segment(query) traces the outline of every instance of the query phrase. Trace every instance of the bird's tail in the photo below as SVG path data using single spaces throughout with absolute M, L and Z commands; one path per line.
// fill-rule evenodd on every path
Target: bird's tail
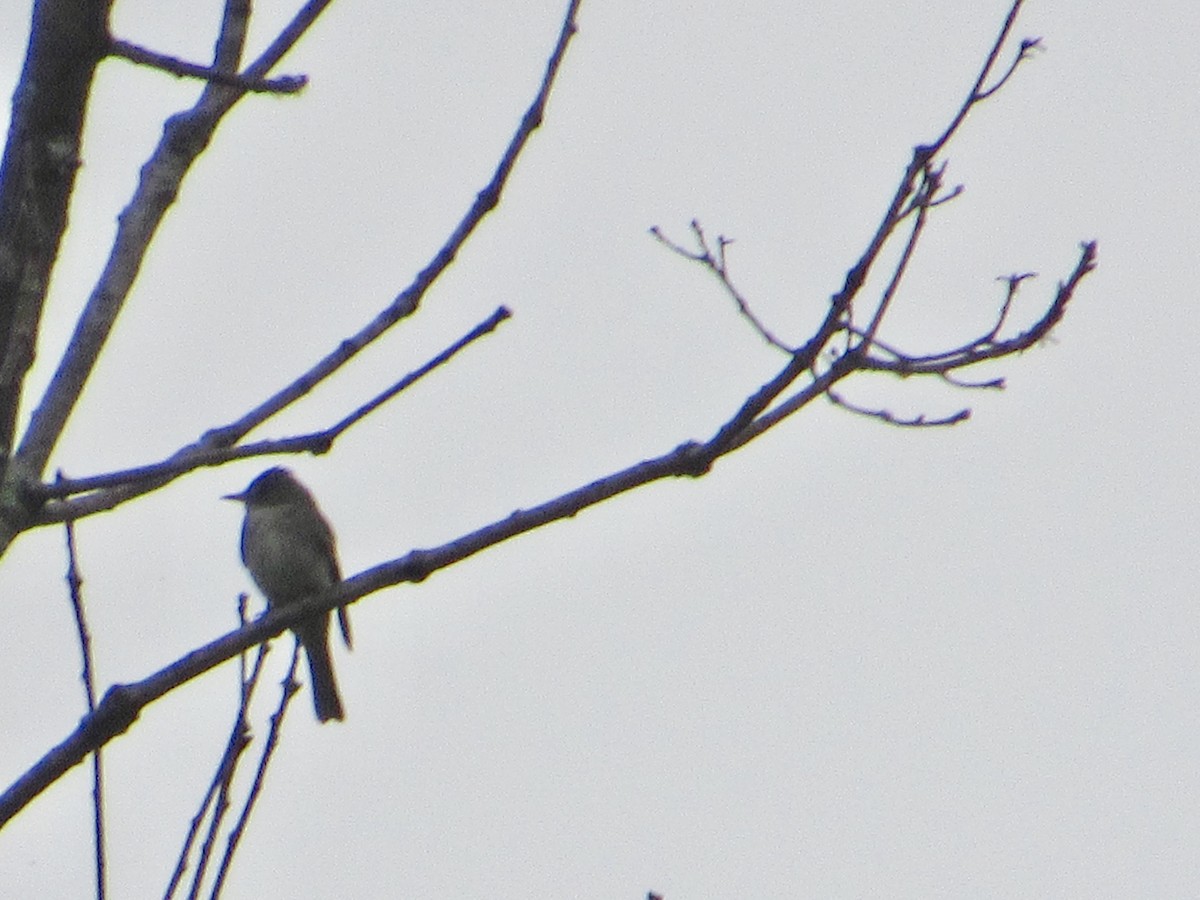
M 332 719 L 343 720 L 344 712 L 337 686 L 331 659 L 328 636 L 330 620 L 329 613 L 317 620 L 304 622 L 296 629 L 298 637 L 306 652 L 308 663 L 316 717 L 322 723 Z

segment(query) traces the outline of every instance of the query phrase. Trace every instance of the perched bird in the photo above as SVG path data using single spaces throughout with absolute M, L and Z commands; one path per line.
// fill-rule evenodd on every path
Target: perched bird
M 223 497 L 244 503 L 245 512 L 240 545 L 242 560 L 271 607 L 285 606 L 303 601 L 332 587 L 342 581 L 333 532 L 310 493 L 287 469 L 277 467 L 263 471 L 243 492 Z M 316 715 L 320 722 L 343 719 L 344 713 L 333 670 L 328 639 L 330 615 L 326 613 L 297 623 L 293 629 L 307 656 Z M 347 647 L 352 646 L 348 618 L 344 607 L 338 609 L 339 625 Z

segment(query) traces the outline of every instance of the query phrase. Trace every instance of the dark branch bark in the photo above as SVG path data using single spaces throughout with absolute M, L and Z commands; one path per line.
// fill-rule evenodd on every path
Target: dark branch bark
M 36 410 L 16 454 L 23 478 L 36 478 L 42 472 L 125 303 L 153 237 L 197 157 L 206 149 L 223 117 L 246 93 L 245 89 L 209 84 L 194 107 L 167 120 L 161 140 L 143 170 L 132 200 L 119 217 L 118 231 L 106 267 L 91 295 L 50 384 Z M 245 74 L 252 79 L 260 79 L 289 50 L 331 0 L 311 0 Z M 218 55 L 220 65 L 223 48 L 242 46 L 245 24 L 244 17 L 226 18 Z M 0 547 L 10 541 L 13 533 L 0 535 Z M 230 37 L 228 32 L 240 30 L 240 36 Z
M 6 823 L 46 787 L 95 750 L 130 727 L 143 708 L 180 685 L 308 617 L 343 606 L 376 591 L 407 582 L 417 583 L 434 573 L 507 540 L 654 481 L 667 478 L 704 476 L 718 459 L 747 444 L 858 371 L 883 370 L 903 375 L 928 374 L 944 378 L 958 368 L 1024 351 L 1045 337 L 1060 321 L 1081 280 L 1095 267 L 1095 243 L 1085 243 L 1077 264 L 1037 322 L 1010 339 L 996 338 L 1011 305 L 1006 302 L 998 323 L 982 337 L 934 357 L 907 357 L 873 337 L 903 275 L 903 262 L 891 280 L 867 329 L 855 327 L 851 308 L 881 250 L 907 216 L 915 215 L 913 245 L 928 209 L 946 198 L 937 199 L 938 171 L 932 162 L 973 106 L 995 92 L 997 86 L 983 90 L 1022 0 L 1017 0 L 967 100 L 936 144 L 917 147 L 878 227 L 809 340 L 792 352 L 776 376 L 749 395 L 707 441 L 689 441 L 662 455 L 642 461 L 531 508 L 518 511 L 437 548 L 415 550 L 355 575 L 327 594 L 302 603 L 279 608 L 189 654 L 139 682 L 115 686 L 69 736 L 0 795 L 0 826 Z M 433 261 L 359 336 L 368 342 L 416 306 L 428 285 L 449 263 L 480 220 L 494 205 L 519 151 L 541 119 L 546 97 L 574 24 L 577 3 L 572 2 L 539 96 L 528 111 L 493 179 Z M 344 361 L 336 352 L 227 430 L 206 435 L 193 451 L 234 446 L 251 428 L 290 403 Z M 829 361 L 830 340 L 844 332 L 850 351 Z M 863 413 L 900 424 L 934 424 L 863 409 Z M 722 247 L 711 267 L 723 280 L 728 278 Z M 1033 44 L 1023 41 L 1019 56 L 998 83 L 1004 83 Z M 1010 278 L 1009 301 L 1018 275 Z M 872 355 L 872 349 L 883 349 L 883 359 Z
M 15 438 L 15 423 L 24 378 L 33 361 L 38 326 L 52 270 L 67 223 L 67 212 L 79 165 L 79 152 L 88 99 L 96 68 L 107 48 L 107 21 L 111 0 L 40 0 L 34 4 L 31 34 L 23 69 L 14 97 L 12 118 L 0 170 L 0 418 L 0 462 L 7 468 Z M 8 490 L 0 500 L 0 532 L 27 514 L 26 499 Z

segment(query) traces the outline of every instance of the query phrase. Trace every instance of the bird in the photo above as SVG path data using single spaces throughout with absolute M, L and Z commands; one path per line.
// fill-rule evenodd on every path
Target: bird
M 244 504 L 245 512 L 240 541 L 241 559 L 271 608 L 295 604 L 326 591 L 342 581 L 333 531 L 308 490 L 287 468 L 273 467 L 258 475 L 243 492 L 223 497 Z M 344 719 L 344 712 L 333 669 L 329 643 L 330 613 L 323 613 L 293 625 L 293 630 L 307 657 L 316 716 L 319 722 Z M 338 608 L 339 626 L 347 648 L 353 646 L 346 608 Z

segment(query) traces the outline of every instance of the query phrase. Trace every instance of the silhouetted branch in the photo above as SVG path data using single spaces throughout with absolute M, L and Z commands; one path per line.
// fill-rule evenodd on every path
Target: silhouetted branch
M 1006 276 L 1000 276 L 995 280 L 1005 282 L 1007 286 L 1007 292 L 995 325 L 987 336 L 987 340 L 993 340 L 1002 329 L 1006 321 L 1019 286 L 1024 281 L 1037 276 L 1036 272 L 1017 273 Z
M 387 587 L 422 581 L 430 575 L 511 538 L 578 513 L 615 496 L 661 479 L 704 476 L 717 460 L 750 442 L 823 395 L 845 403 L 829 392 L 840 381 L 862 371 L 884 371 L 904 376 L 927 374 L 948 380 L 955 369 L 1020 352 L 1042 340 L 1060 320 L 1082 279 L 1096 266 L 1096 244 L 1084 242 L 1078 262 L 1041 317 L 1031 327 L 1009 339 L 996 339 L 997 327 L 978 339 L 947 352 L 921 357 L 907 355 L 890 344 L 881 355 L 874 333 L 894 295 L 909 250 L 892 276 L 867 329 L 855 327 L 851 308 L 881 250 L 904 218 L 916 214 L 908 244 L 914 246 L 928 212 L 939 201 L 941 167 L 932 160 L 975 102 L 1009 29 L 1021 0 L 1017 0 L 970 97 L 941 139 L 933 145 L 917 148 L 866 250 L 849 270 L 842 287 L 831 299 L 828 310 L 808 341 L 793 351 L 774 377 L 748 395 L 706 441 L 688 440 L 663 454 L 636 463 L 531 508 L 520 510 L 438 547 L 415 550 L 361 572 L 320 597 L 272 609 L 258 619 L 190 653 L 141 681 L 112 687 L 72 733 L 0 795 L 0 827 L 46 787 L 90 753 L 129 727 L 143 708 L 180 685 L 308 617 L 323 614 Z M 493 180 L 497 192 L 481 196 L 443 252 L 452 254 L 495 201 L 515 153 L 538 121 L 554 73 L 573 28 L 576 3 L 572 3 L 540 93 Z M 253 425 L 289 403 L 288 388 L 226 432 L 206 435 L 195 450 L 232 445 Z M 855 411 L 901 425 L 951 424 L 969 414 L 965 410 L 948 417 L 901 419 L 886 411 L 855 407 Z M 714 253 L 697 227 L 702 251 L 692 257 L 709 266 L 720 278 L 725 269 L 723 238 Z M 440 255 L 397 300 L 414 309 L 428 274 L 445 268 Z M 851 336 L 851 350 L 841 355 L 832 352 L 831 339 L 843 333 Z M 320 379 L 328 374 L 321 363 L 309 373 Z M 1010 304 L 1006 302 L 999 319 L 1002 325 Z M 1009 297 L 1020 279 L 1012 276 Z
M 951 350 L 923 356 L 912 355 L 878 337 L 925 229 L 930 211 L 961 195 L 962 185 L 944 191 L 943 178 L 946 163 L 935 161 L 975 105 L 994 95 L 1040 44 L 1039 39 L 1023 39 L 1011 64 L 990 88 L 984 89 L 1011 31 L 1022 0 L 1016 0 L 967 97 L 944 132 L 933 143 L 916 146 L 913 156 L 879 225 L 862 256 L 848 272 L 841 291 L 834 295 L 822 322 L 805 345 L 793 350 L 775 338 L 768 326 L 759 319 L 729 280 L 724 251 L 729 240 L 721 236 L 713 249 L 696 219 L 691 225 L 697 248 L 693 250 L 665 237 L 656 225 L 650 233 L 673 252 L 705 267 L 717 277 L 755 330 L 775 347 L 791 353 L 791 361 L 752 397 L 709 445 L 718 453 L 743 444 L 813 400 L 818 379 L 827 388 L 856 371 L 884 371 L 906 376 L 920 374 L 937 375 L 947 383 L 959 387 L 1003 387 L 1002 378 L 976 384 L 950 377 L 955 369 L 1018 352 L 1039 341 L 1061 317 L 1079 279 L 1094 267 L 1095 244 L 1086 244 L 1077 270 L 1032 329 L 1007 340 L 997 339 L 1008 318 L 1018 285 L 1034 273 L 1007 276 L 1008 292 L 998 317 L 989 332 Z M 865 327 L 855 324 L 855 301 L 883 250 L 910 216 L 915 217 L 898 259 Z M 967 409 L 946 417 L 921 415 L 901 420 L 889 412 L 857 406 L 839 395 L 830 398 L 840 407 L 894 424 L 912 425 L 953 424 L 970 416 Z M 763 413 L 808 372 L 815 379 L 767 414 Z M 819 359 L 839 359 L 826 377 L 816 378 Z M 840 333 L 846 336 L 845 346 L 839 349 L 832 342 Z
M 269 451 L 228 453 L 247 433 L 312 390 L 399 321 L 415 312 L 428 289 L 453 261 L 464 244 L 485 217 L 497 205 L 512 170 L 532 134 L 541 123 L 549 96 L 571 38 L 575 33 L 579 0 L 571 0 L 541 83 L 488 184 L 477 195 L 473 204 L 432 260 L 396 298 L 356 334 L 338 343 L 337 347 L 305 373 L 234 422 L 208 431 L 192 444 L 179 450 L 171 459 L 155 465 L 155 474 L 140 474 L 136 483 L 109 484 L 105 494 L 76 501 L 70 510 L 40 510 L 31 525 L 47 524 L 68 516 L 79 517 L 110 508 L 161 486 L 181 474 L 202 466 Z M 48 434 L 54 421 L 60 431 L 69 409 L 56 407 L 57 413 L 46 412 L 47 422 L 39 428 Z M 48 453 L 53 441 L 49 437 L 33 444 L 34 463 L 43 450 Z M 312 448 L 290 445 L 281 453 Z M 52 491 L 30 485 L 30 490 Z M 39 422 L 37 413 L 31 431 Z M 77 392 L 68 399 L 73 404 Z M 55 393 L 52 385 L 47 397 Z
M 666 237 L 658 226 L 651 227 L 648 232 L 662 244 L 684 258 L 700 263 L 717 277 L 737 307 L 738 311 L 767 343 L 789 354 L 795 352 L 795 348 L 789 346 L 776 337 L 750 308 L 748 301 L 732 283 L 727 266 L 726 249 L 734 240 L 719 234 L 715 251 L 711 248 L 699 220 L 692 219 L 691 228 L 699 250 L 691 251 Z
M 825 395 L 831 403 L 859 415 L 880 420 L 888 424 L 903 427 L 941 427 L 954 425 L 970 419 L 970 409 L 962 409 L 948 416 L 931 418 L 921 414 L 911 417 L 900 417 L 885 409 L 874 409 L 861 406 L 848 401 L 835 391 L 829 389 Z
M 0 551 L 23 526 L 29 509 L 19 491 L 1 489 L 28 481 L 28 473 L 10 464 L 16 437 L 16 419 L 27 375 L 35 357 L 39 327 L 53 270 L 67 225 L 67 213 L 80 167 L 80 152 L 87 100 L 92 90 L 96 68 L 107 49 L 106 21 L 109 3 L 79 3 L 72 0 L 40 0 L 32 5 L 32 26 L 20 81 L 16 87 L 0 171 L 0 388 L 0 465 L 4 466 L 0 494 Z
M 270 79 L 258 78 L 187 62 L 179 58 L 149 50 L 122 40 L 113 40 L 110 46 L 109 55 L 163 71 L 176 76 L 201 79 L 215 84 L 238 88 L 244 91 L 281 94 L 294 94 L 303 89 L 308 81 L 306 76 L 282 76 Z
M 86 704 L 89 714 L 95 711 L 95 697 L 93 660 L 90 630 L 87 623 L 82 591 L 83 580 L 79 570 L 73 522 L 67 521 L 65 525 L 66 545 L 68 561 L 66 579 L 76 625 L 82 660 L 81 676 L 84 686 Z M 97 900 L 103 900 L 106 896 L 106 865 L 102 752 L 98 747 L 92 755 L 93 767 L 92 776 L 93 836 Z
M 269 730 L 254 778 L 238 818 L 229 835 L 226 846 L 214 883 L 211 898 L 217 900 L 221 891 L 251 814 L 261 794 L 267 771 L 277 748 L 286 711 L 298 689 L 295 674 L 299 658 L 300 644 L 297 640 L 293 647 L 293 651 L 288 671 L 281 686 L 281 696 L 278 708 L 271 717 Z
M 46 524 L 65 519 L 76 519 L 108 509 L 129 498 L 128 492 L 136 489 L 141 494 L 166 481 L 200 468 L 218 465 L 230 461 L 272 454 L 308 452 L 318 454 L 328 451 L 336 438 L 396 395 L 449 361 L 471 344 L 490 333 L 512 315 L 503 305 L 451 345 L 328 429 L 285 438 L 267 440 L 231 447 L 217 447 L 195 450 L 191 447 L 183 448 L 165 460 L 133 468 L 76 479 L 62 479 L 39 488 L 46 498 L 55 498 L 84 495 L 70 501 L 46 504 L 34 524 Z
M 1008 339 L 995 339 L 995 326 L 977 339 L 950 350 L 922 356 L 903 355 L 895 359 L 882 359 L 871 357 L 863 360 L 863 368 L 867 370 L 893 372 L 906 375 L 923 374 L 944 375 L 956 369 L 1022 352 L 1045 338 L 1061 319 L 1080 282 L 1096 265 L 1096 242 L 1082 242 L 1079 260 L 1065 282 L 1060 282 L 1054 298 L 1040 318 L 1026 330 Z M 1001 315 L 1008 315 L 1006 303 Z
M 239 704 L 230 734 L 213 778 L 190 825 L 163 900 L 172 898 L 182 881 L 191 851 L 210 806 L 213 810 L 210 824 L 197 865 L 193 885 L 197 888 L 204 875 L 219 828 L 229 804 L 228 798 L 238 763 L 251 742 L 248 714 L 250 703 L 261 676 L 270 644 L 266 642 L 259 645 L 252 667 L 247 671 L 245 651 L 240 655 L 241 675 L 239 682 Z M 239 623 L 245 626 L 247 594 L 242 593 L 238 599 Z
M 118 218 L 118 229 L 107 263 L 78 320 L 73 335 L 15 453 L 16 466 L 12 476 L 28 482 L 42 472 L 125 303 L 152 240 L 194 162 L 207 147 L 224 116 L 245 93 L 243 89 L 209 83 L 193 108 L 167 119 L 160 142 L 143 168 L 134 196 Z M 261 78 L 299 38 L 331 0 L 310 0 L 245 74 L 251 78 Z M 245 16 L 231 14 L 232 4 L 227 9 L 218 46 L 218 66 L 235 60 L 244 42 Z M 10 540 L 14 533 L 0 536 Z

